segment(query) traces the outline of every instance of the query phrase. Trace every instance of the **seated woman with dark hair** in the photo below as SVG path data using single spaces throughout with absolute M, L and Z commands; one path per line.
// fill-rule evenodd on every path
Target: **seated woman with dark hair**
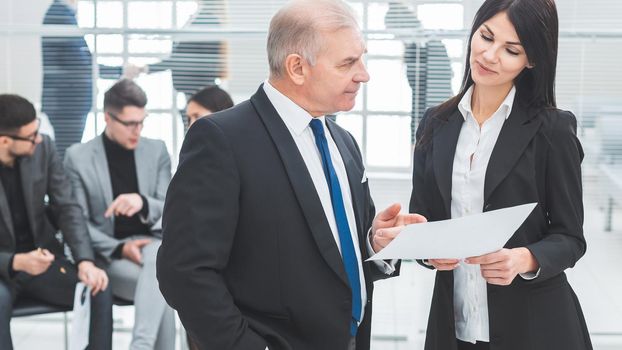
M 188 122 L 188 126 L 192 125 L 196 120 L 200 118 L 222 110 L 228 109 L 234 105 L 232 99 L 228 93 L 217 86 L 213 85 L 200 90 L 193 95 L 189 100 L 186 107 L 186 114 Z

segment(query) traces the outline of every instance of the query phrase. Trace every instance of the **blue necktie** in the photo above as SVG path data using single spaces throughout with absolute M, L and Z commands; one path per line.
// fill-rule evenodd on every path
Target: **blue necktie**
M 351 334 L 352 336 L 356 335 L 358 321 L 360 320 L 362 308 L 360 279 L 357 258 L 354 245 L 349 227 L 341 190 L 337 175 L 332 163 L 327 141 L 321 119 L 314 119 L 310 123 L 315 139 L 316 144 L 320 153 L 325 177 L 329 188 L 333 210 L 337 226 L 341 248 L 342 258 L 347 275 L 350 284 L 352 296 L 352 311 Z

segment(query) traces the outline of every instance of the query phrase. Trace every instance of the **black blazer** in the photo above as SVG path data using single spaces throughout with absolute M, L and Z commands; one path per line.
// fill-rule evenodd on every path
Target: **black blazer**
M 586 251 L 586 243 L 583 234 L 583 212 L 581 174 L 582 148 L 576 136 L 576 119 L 572 113 L 555 109 L 530 109 L 515 100 L 511 114 L 503 126 L 491 156 L 486 173 L 483 210 L 487 211 L 534 202 L 539 204 L 507 243 L 506 248 L 527 247 L 538 261 L 541 269 L 539 277 L 530 282 L 518 277 L 508 286 L 487 285 L 491 349 L 514 350 L 580 350 L 592 348 L 584 318 L 577 298 L 567 281 L 564 270 L 573 266 Z M 409 210 L 424 215 L 431 221 L 450 219 L 450 213 L 453 160 L 458 138 L 464 120 L 457 108 L 446 121 L 438 119 L 433 109 L 427 111 L 417 132 L 418 144 L 414 153 L 413 190 Z M 439 272 L 436 276 L 425 346 L 426 350 L 456 350 L 453 302 L 453 272 Z
M 43 139 L 32 156 L 22 158 L 19 163 L 21 179 L 26 209 L 35 245 L 50 250 L 54 255 L 63 256 L 63 249 L 55 237 L 58 227 L 61 231 L 65 242 L 70 248 L 75 261 L 88 260 L 94 261 L 94 255 L 82 210 L 72 195 L 71 186 L 52 142 L 47 135 L 42 135 Z M 10 281 L 9 263 L 16 249 L 16 245 L 11 214 L 8 204 L 5 190 L 0 182 L 0 278 Z M 46 194 L 49 199 L 49 206 L 45 199 Z
M 260 87 L 252 98 L 232 108 L 196 122 L 189 131 L 182 147 L 179 167 L 170 185 L 165 202 L 163 218 L 163 242 L 158 254 L 157 267 L 161 291 L 169 304 L 177 310 L 185 327 L 204 349 L 251 349 L 264 350 L 267 344 L 273 349 L 346 349 L 350 338 L 351 293 L 342 260 L 308 170 L 286 126 Z M 364 169 L 359 149 L 351 135 L 328 119 L 327 125 L 344 161 L 347 171 L 363 260 L 368 257 L 365 238 L 374 216 L 374 208 L 367 182 L 362 183 Z M 371 263 L 363 263 L 368 299 L 364 319 L 357 334 L 357 349 L 369 349 L 372 290 L 372 281 L 385 276 Z

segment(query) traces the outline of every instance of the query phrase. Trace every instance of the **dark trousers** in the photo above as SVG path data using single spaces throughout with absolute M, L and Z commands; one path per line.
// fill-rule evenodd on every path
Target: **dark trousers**
M 67 148 L 76 143 L 80 143 L 82 139 L 84 129 L 86 122 L 88 112 L 83 114 L 77 114 L 71 111 L 71 108 L 60 110 L 51 110 L 47 111 L 48 118 L 54 129 L 56 147 L 60 160 L 64 159 L 64 154 Z
M 39 300 L 43 302 L 55 305 L 72 307 L 76 282 L 80 281 L 77 276 L 77 268 L 64 257 L 57 257 L 46 272 L 37 276 L 32 276 L 19 271 L 10 282 L 0 278 L 0 349 L 5 350 L 13 349 L 10 331 L 10 323 L 12 315 L 12 306 L 16 299 L 21 296 Z M 106 291 L 99 292 L 96 296 L 91 298 L 91 308 L 88 350 L 110 350 L 112 346 L 112 295 L 111 290 L 109 286 Z M 60 270 L 62 266 L 64 273 Z
M 458 346 L 458 350 L 489 350 L 490 348 L 489 343 L 487 342 L 478 342 L 475 344 L 470 343 L 457 340 Z

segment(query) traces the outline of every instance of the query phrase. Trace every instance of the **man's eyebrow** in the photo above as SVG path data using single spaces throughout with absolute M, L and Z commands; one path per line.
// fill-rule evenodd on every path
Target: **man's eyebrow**
M 362 59 L 362 56 L 368 53 L 368 50 L 366 44 L 364 47 L 363 53 L 359 56 L 351 56 L 346 58 L 341 61 L 343 62 L 353 62 Z

